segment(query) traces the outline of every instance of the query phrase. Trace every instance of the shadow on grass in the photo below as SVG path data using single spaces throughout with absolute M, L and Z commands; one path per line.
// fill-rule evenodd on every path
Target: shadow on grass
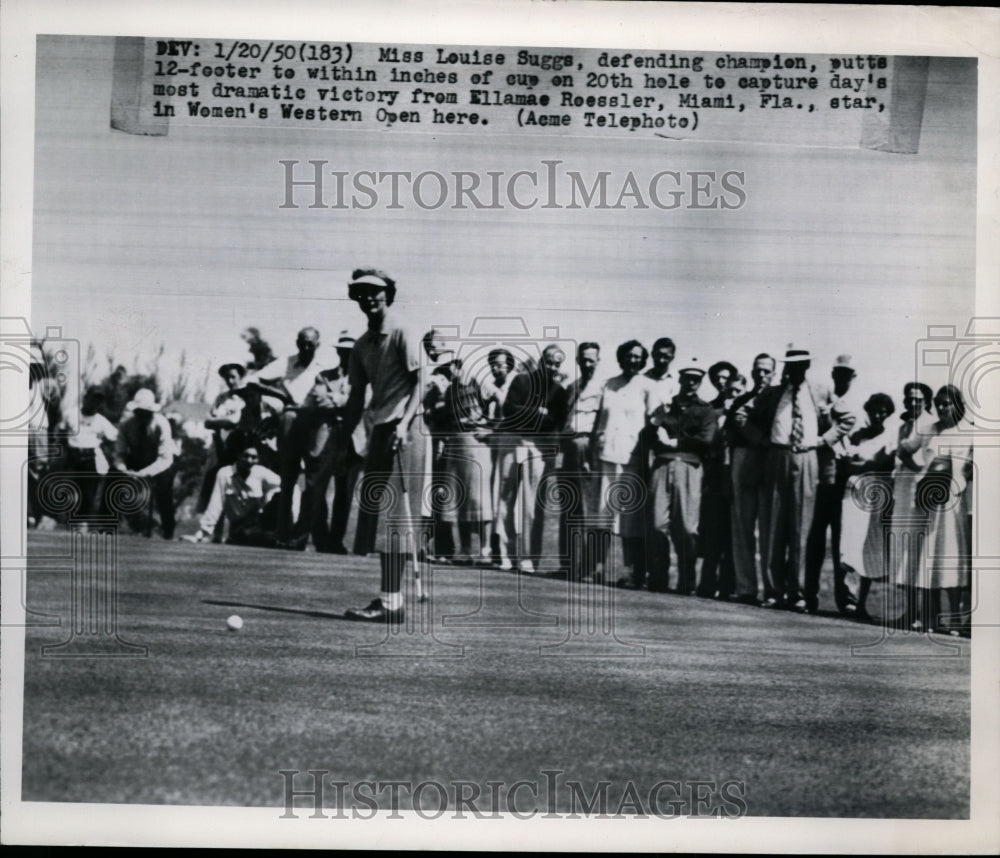
M 202 600 L 202 603 L 218 606 L 256 609 L 265 611 L 296 614 L 315 618 L 339 620 L 350 622 L 355 622 L 341 614 L 337 614 L 323 611 L 309 610 L 268 605 L 238 602 L 214 600 Z

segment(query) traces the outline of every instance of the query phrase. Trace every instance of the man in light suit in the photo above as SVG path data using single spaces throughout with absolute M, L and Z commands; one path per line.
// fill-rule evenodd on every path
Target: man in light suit
M 805 547 L 813 516 L 819 474 L 817 448 L 835 444 L 850 430 L 845 421 L 831 422 L 830 412 L 833 396 L 831 391 L 814 387 L 805 377 L 812 361 L 809 351 L 789 346 L 785 356 L 782 384 L 763 390 L 748 410 L 741 410 L 737 416 L 746 437 L 753 443 L 764 443 L 767 448 L 765 467 L 765 502 L 761 517 L 762 556 L 764 560 L 764 607 L 783 607 L 805 612 L 814 612 L 817 605 L 807 603 L 803 595 Z
M 840 546 L 842 508 L 847 480 L 846 459 L 831 447 L 823 447 L 817 453 L 820 473 L 813 519 L 806 547 L 806 572 L 804 596 L 808 606 L 817 605 L 821 571 L 826 553 L 826 535 L 829 528 L 834 577 L 834 593 L 837 610 L 847 616 L 849 605 L 857 601 L 850 592 L 845 579 L 845 571 L 841 565 Z M 863 412 L 862 401 L 851 387 L 856 375 L 851 356 L 844 354 L 837 357 L 831 373 L 834 399 L 830 411 L 832 416 L 842 421 L 852 429 L 857 428 L 859 417 Z

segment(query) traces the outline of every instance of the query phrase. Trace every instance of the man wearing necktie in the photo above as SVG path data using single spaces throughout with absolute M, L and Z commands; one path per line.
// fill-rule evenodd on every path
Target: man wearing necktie
M 760 516 L 761 549 L 764 583 L 764 606 L 785 607 L 802 611 L 815 610 L 816 605 L 807 605 L 802 596 L 806 542 L 813 516 L 818 478 L 817 447 L 834 445 L 850 428 L 838 424 L 830 425 L 830 392 L 813 387 L 805 377 L 812 360 L 808 351 L 790 346 L 786 352 L 782 384 L 764 390 L 742 416 L 743 430 L 749 441 L 763 443 L 767 448 L 765 467 L 765 504 Z

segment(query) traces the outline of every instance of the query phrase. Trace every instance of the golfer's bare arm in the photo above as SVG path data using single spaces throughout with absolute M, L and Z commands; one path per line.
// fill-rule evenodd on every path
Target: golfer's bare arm
M 420 387 L 420 374 L 419 370 L 415 370 L 410 373 L 411 387 L 405 411 L 401 420 L 398 426 L 397 441 L 405 444 L 410 425 L 414 418 L 422 402 Z
M 360 421 L 364 409 L 366 385 L 354 384 L 351 387 L 349 396 L 343 410 L 345 435 L 349 436 L 354 431 Z

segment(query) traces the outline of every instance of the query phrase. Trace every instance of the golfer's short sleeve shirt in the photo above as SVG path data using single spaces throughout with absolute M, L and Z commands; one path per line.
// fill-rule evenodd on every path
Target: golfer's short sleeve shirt
M 368 330 L 356 341 L 352 355 L 349 374 L 351 387 L 370 385 L 372 394 L 368 409 L 371 415 L 373 427 L 400 419 L 404 414 L 409 396 L 413 391 L 413 373 L 420 369 L 419 340 L 396 322 L 391 313 L 387 311 L 380 331 Z

